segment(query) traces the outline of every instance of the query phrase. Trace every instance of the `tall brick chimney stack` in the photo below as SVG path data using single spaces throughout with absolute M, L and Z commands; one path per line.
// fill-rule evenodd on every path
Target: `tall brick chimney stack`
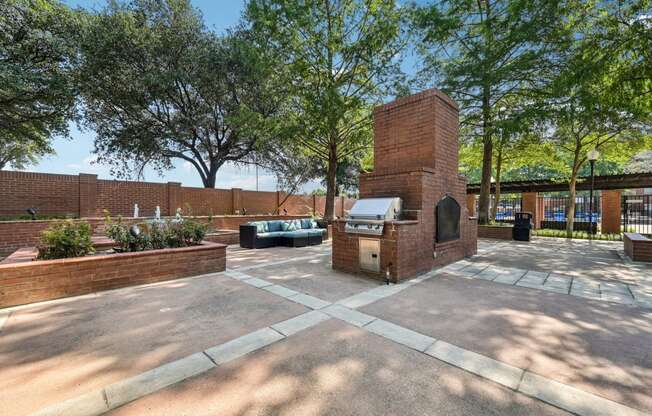
M 389 197 L 402 197 L 405 215 L 402 221 L 386 224 L 385 232 L 381 238 L 381 265 L 396 281 L 429 271 L 432 267 L 452 262 L 473 254 L 477 251 L 477 233 L 475 220 L 469 219 L 466 203 L 466 179 L 458 173 L 459 149 L 458 131 L 459 127 L 458 106 L 454 101 L 437 89 L 430 89 L 414 95 L 403 97 L 374 109 L 374 171 L 360 176 L 360 198 Z M 436 205 L 447 196 L 454 199 L 460 207 L 459 238 L 444 242 L 437 242 Z M 357 271 L 357 255 L 352 256 L 352 252 L 358 249 L 357 236 L 346 234 L 341 223 L 334 227 L 333 252 L 333 267 L 345 271 Z

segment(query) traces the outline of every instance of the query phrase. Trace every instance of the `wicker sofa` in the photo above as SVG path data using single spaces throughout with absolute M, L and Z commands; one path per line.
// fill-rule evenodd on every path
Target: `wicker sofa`
M 327 231 L 322 222 L 307 218 L 305 219 L 281 220 L 261 221 L 251 222 L 240 225 L 240 246 L 244 248 L 264 248 L 277 246 L 298 247 L 321 244 Z

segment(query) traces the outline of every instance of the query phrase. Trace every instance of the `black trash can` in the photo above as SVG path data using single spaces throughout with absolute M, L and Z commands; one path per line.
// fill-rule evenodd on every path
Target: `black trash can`
M 531 235 L 531 231 L 533 227 L 532 217 L 533 217 L 532 213 L 528 212 L 516 212 L 515 215 L 514 225 L 512 233 L 513 240 L 520 241 L 530 241 Z

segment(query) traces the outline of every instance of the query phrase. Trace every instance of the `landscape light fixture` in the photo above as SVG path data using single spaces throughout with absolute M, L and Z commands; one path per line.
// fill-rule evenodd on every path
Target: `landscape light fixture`
M 36 220 L 36 218 L 37 210 L 35 208 L 31 207 L 32 208 L 28 208 L 26 211 L 31 217 L 32 220 Z
M 590 172 L 591 180 L 589 210 L 590 208 L 589 219 L 589 238 L 598 230 L 594 230 L 593 225 L 593 203 L 594 181 L 594 166 L 597 159 L 600 157 L 600 153 L 594 148 L 587 153 L 587 158 L 590 163 Z

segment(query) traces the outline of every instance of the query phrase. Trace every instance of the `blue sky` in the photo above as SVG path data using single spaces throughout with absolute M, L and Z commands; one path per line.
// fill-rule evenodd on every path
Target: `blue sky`
M 93 173 L 104 179 L 113 179 L 108 167 L 93 163 L 94 159 L 92 152 L 95 133 L 91 131 L 80 131 L 75 124 L 70 124 L 70 139 L 56 138 L 53 142 L 56 154 L 44 158 L 36 165 L 27 167 L 29 171 L 69 174 L 88 173 Z M 221 32 L 237 23 L 241 16 L 244 5 L 244 0 L 192 0 L 192 2 L 202 13 L 207 26 L 217 32 Z M 223 188 L 235 187 L 252 190 L 256 189 L 256 177 L 254 168 L 241 168 L 230 165 L 224 165 L 218 174 L 216 187 Z M 196 170 L 187 162 L 177 161 L 174 169 L 164 172 L 163 176 L 152 170 L 145 170 L 145 180 L 156 182 L 178 181 L 187 186 L 194 186 L 201 187 L 202 183 Z M 90 9 L 101 9 L 106 4 L 106 0 L 62 0 L 73 8 L 78 6 Z M 258 180 L 259 190 L 275 190 L 277 185 L 274 177 L 270 172 L 259 171 Z M 308 192 L 321 186 L 317 181 L 304 186 L 303 192 Z M 405 57 L 408 61 L 412 61 L 411 57 Z

